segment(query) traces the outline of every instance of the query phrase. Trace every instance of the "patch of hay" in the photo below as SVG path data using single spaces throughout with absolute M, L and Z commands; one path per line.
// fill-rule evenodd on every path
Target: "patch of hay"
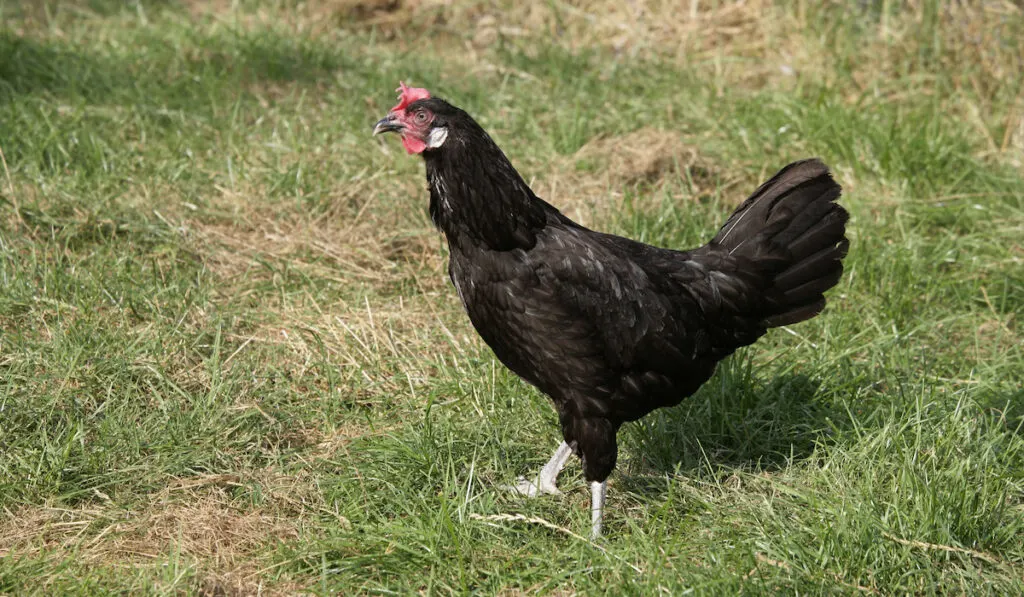
M 315 493 L 308 479 L 269 473 L 262 479 L 249 479 L 236 475 L 212 475 L 182 479 L 155 495 L 140 508 L 128 510 L 96 504 L 75 509 L 47 507 L 26 507 L 14 512 L 6 511 L 0 519 L 0 557 L 38 556 L 44 554 L 60 559 L 67 550 L 74 550 L 78 560 L 105 566 L 144 566 L 170 558 L 183 557 L 194 562 L 201 572 L 201 592 L 224 595 L 287 594 L 299 588 L 281 583 L 268 583 L 261 577 L 267 565 L 261 554 L 276 543 L 297 539 L 300 518 L 281 516 L 281 508 L 294 514 L 296 501 L 312 500 Z M 233 504 L 228 494 L 229 489 L 253 482 L 260 484 L 268 498 L 268 506 L 261 508 L 241 508 Z M 301 510 L 307 511 L 312 504 L 302 504 Z
M 654 196 L 657 190 L 670 181 L 685 180 L 696 198 L 731 186 L 741 179 L 726 179 L 714 163 L 702 157 L 697 148 L 675 133 L 652 128 L 643 128 L 621 136 L 599 137 L 588 142 L 574 154 L 559 161 L 546 177 L 539 181 L 535 190 L 572 218 L 586 224 L 590 220 L 601 221 L 618 208 L 625 191 L 634 190 L 641 198 Z

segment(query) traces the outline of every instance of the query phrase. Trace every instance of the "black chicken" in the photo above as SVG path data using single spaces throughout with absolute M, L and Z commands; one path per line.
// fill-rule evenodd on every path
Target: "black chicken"
M 534 484 L 521 480 L 518 490 L 531 494 L 556 491 L 555 480 L 571 452 L 579 456 L 592 492 L 592 535 L 600 534 L 607 479 L 616 465 L 618 427 L 658 408 L 676 405 L 710 378 L 719 361 L 765 334 L 768 328 L 805 321 L 819 313 L 826 303 L 823 293 L 838 282 L 849 241 L 844 237 L 848 213 L 836 203 L 841 190 L 820 160 L 805 160 L 788 165 L 741 204 L 710 243 L 689 252 L 664 249 L 582 227 L 534 194 L 491 138 L 468 114 L 421 89 L 401 85 L 399 102 L 374 128 L 374 134 L 391 130 L 400 134 L 407 152 L 421 154 L 425 160 L 432 220 L 447 238 L 450 251 L 449 274 L 474 327 L 504 365 L 553 399 L 565 439 Z

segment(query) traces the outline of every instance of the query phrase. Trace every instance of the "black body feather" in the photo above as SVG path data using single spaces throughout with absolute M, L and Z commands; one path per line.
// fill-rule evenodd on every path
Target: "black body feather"
M 740 347 L 751 344 L 769 328 L 813 318 L 825 305 L 823 293 L 838 282 L 848 242 L 844 236 L 847 212 L 836 203 L 841 191 L 821 161 L 809 160 L 788 165 L 744 202 L 708 244 L 693 251 L 669 250 L 586 229 L 535 195 L 484 130 L 465 113 L 437 98 L 417 101 L 436 115 L 435 126 L 447 126 L 449 135 L 443 146 L 423 152 L 430 193 L 430 214 L 450 246 L 449 273 L 474 327 L 504 365 L 553 399 L 566 441 L 583 460 L 584 474 L 589 481 L 604 481 L 614 468 L 617 454 L 616 433 L 623 422 L 635 420 L 657 408 L 675 405 L 710 378 L 717 363 Z

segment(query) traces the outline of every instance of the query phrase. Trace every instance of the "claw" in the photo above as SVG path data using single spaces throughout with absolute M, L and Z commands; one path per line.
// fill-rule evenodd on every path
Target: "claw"
M 571 449 L 564 441 L 557 449 L 552 457 L 540 472 L 535 482 L 529 480 L 522 476 L 517 479 L 516 485 L 506 487 L 509 491 L 530 497 L 535 497 L 542 494 L 562 494 L 556 485 L 556 478 L 571 454 Z
M 512 492 L 529 497 L 536 497 L 543 494 L 547 494 L 560 495 L 562 492 L 552 483 L 546 483 L 544 478 L 538 477 L 538 482 L 531 481 L 522 476 L 519 476 L 515 485 L 506 487 L 506 489 Z

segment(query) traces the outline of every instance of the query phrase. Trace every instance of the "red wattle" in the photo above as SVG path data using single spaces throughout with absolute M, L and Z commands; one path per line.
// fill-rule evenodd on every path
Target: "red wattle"
M 414 137 L 408 136 L 402 136 L 402 142 L 408 154 L 417 154 L 421 153 L 425 150 L 426 146 L 425 142 Z

